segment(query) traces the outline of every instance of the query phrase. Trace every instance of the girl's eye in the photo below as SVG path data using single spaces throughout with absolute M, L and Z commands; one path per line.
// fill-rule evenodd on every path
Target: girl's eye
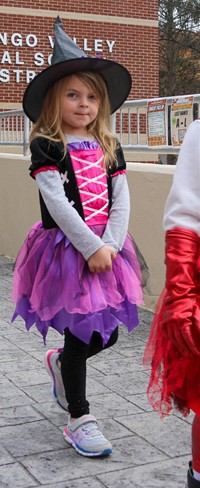
M 74 98 L 76 97 L 76 93 L 74 92 L 68 92 L 67 95 L 67 97 Z
M 93 100 L 96 100 L 98 98 L 94 95 L 90 95 L 89 98 Z

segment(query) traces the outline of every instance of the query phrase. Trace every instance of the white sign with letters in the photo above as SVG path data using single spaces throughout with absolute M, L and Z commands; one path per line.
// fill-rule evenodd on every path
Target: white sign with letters
M 39 48 L 39 39 L 33 32 L 26 35 L 16 32 L 11 34 L 11 36 L 6 32 L 0 34 L 0 83 L 7 83 L 14 80 L 17 83 L 24 82 L 29 83 L 34 78 L 37 73 L 33 70 L 26 67 L 26 62 L 23 58 L 23 51 L 17 49 L 25 46 L 31 49 Z M 91 42 L 86 38 L 84 38 L 81 43 L 78 43 L 79 47 L 84 50 L 84 52 L 90 56 L 92 51 L 96 53 L 96 56 L 100 56 L 102 52 L 106 49 L 108 53 L 112 53 L 116 40 L 109 40 L 95 39 Z M 39 50 L 37 52 L 33 52 L 32 59 L 33 64 L 38 67 L 46 67 L 51 64 L 51 54 L 44 55 L 44 53 Z M 48 42 L 52 50 L 54 42 L 52 36 L 48 35 Z M 9 53 L 9 44 L 17 48 L 15 52 Z M 77 40 L 74 36 L 73 41 L 77 44 Z M 11 65 L 16 67 L 12 70 Z
M 184 98 L 173 98 L 171 108 L 171 141 L 173 146 L 180 146 L 182 143 L 188 126 L 193 120 L 193 100 L 194 102 L 192 95 Z

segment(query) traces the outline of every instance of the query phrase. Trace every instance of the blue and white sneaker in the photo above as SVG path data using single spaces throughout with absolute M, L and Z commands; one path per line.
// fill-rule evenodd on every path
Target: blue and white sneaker
M 47 352 L 45 356 L 45 366 L 47 370 L 53 381 L 53 392 L 54 398 L 57 403 L 63 410 L 68 411 L 68 406 L 67 401 L 65 396 L 65 392 L 60 369 L 57 362 L 59 357 L 60 349 L 52 349 L 48 351 Z
M 64 437 L 67 442 L 72 445 L 77 452 L 82 455 L 88 457 L 95 457 L 106 456 L 112 453 L 112 446 L 110 442 L 106 439 L 99 429 L 97 425 L 97 421 L 95 417 L 89 414 L 82 416 L 71 422 L 70 418 L 68 423 L 63 432 Z

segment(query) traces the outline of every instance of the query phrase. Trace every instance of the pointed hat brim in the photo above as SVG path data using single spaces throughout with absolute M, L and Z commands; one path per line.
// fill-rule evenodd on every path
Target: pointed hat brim
M 69 75 L 75 74 L 79 72 L 90 71 L 100 74 L 104 80 L 107 87 L 110 104 L 111 113 L 115 112 L 124 102 L 130 93 L 132 82 L 131 75 L 125 67 L 115 62 L 101 58 L 96 58 L 82 57 L 63 61 L 50 66 L 37 75 L 29 84 L 24 94 L 23 101 L 23 107 L 26 114 L 30 119 L 31 121 L 36 122 L 42 111 L 43 106 L 46 94 L 49 88 L 57 81 Z

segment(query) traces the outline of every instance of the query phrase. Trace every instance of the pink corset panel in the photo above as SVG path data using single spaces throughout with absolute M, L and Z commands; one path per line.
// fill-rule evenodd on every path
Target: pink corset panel
M 70 149 L 70 143 L 69 145 L 69 151 L 79 191 L 84 214 L 84 219 L 88 226 L 103 224 L 106 224 L 108 220 L 108 213 L 109 209 L 108 200 L 108 189 L 106 172 L 104 168 L 104 155 L 101 147 L 85 149 Z

